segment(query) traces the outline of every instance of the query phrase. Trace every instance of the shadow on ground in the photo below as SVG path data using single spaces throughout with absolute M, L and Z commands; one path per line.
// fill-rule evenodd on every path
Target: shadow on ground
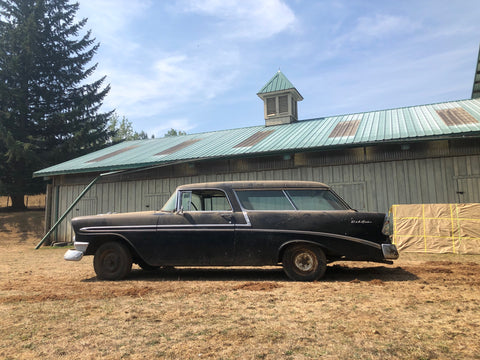
M 282 268 L 278 268 L 178 268 L 160 269 L 152 271 L 146 271 L 139 269 L 133 269 L 131 273 L 125 280 L 165 281 L 289 281 Z M 319 281 L 328 282 L 346 282 L 357 281 L 364 282 L 375 280 L 386 282 L 412 281 L 418 279 L 416 275 L 405 270 L 400 267 L 387 267 L 383 266 L 363 267 L 356 267 L 340 265 L 328 266 L 325 276 Z M 87 282 L 97 281 L 96 277 L 83 280 Z

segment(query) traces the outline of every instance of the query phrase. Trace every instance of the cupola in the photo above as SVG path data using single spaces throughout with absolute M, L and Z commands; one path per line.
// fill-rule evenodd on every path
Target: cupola
M 297 90 L 281 71 L 279 70 L 263 87 L 257 94 L 264 102 L 264 111 L 265 125 L 268 126 L 285 124 L 289 124 L 298 121 L 298 115 L 297 102 L 303 100 L 303 98 Z

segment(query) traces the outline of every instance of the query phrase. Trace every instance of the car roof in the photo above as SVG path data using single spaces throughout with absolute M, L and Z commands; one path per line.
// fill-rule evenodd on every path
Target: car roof
M 214 182 L 210 182 L 189 184 L 183 185 L 178 187 L 179 190 L 186 190 L 203 188 L 207 188 L 212 189 L 212 188 L 221 189 L 263 189 L 276 188 L 274 189 L 283 188 L 317 188 L 329 189 L 329 186 L 325 184 L 320 182 L 308 181 L 280 181 L 236 181 Z

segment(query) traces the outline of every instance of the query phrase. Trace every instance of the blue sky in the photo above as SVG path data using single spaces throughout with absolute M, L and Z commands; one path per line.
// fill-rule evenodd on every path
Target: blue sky
M 87 27 L 101 45 L 95 58 L 98 68 L 92 80 L 105 75 L 112 88 L 104 103 L 104 110 L 116 109 L 117 114 L 128 118 L 136 129 L 160 137 L 171 128 L 194 133 L 264 124 L 262 101 L 255 94 L 280 68 L 305 99 L 299 103 L 299 119 L 307 119 L 470 98 L 480 41 L 480 0 L 404 0 L 400 1 L 336 0 L 200 0 L 78 0 L 80 5 L 79 16 L 88 18 Z

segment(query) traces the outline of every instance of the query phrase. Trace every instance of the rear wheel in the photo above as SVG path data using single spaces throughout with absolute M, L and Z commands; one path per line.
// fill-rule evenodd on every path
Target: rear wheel
M 324 252 L 319 247 L 303 244 L 299 244 L 287 248 L 282 259 L 282 263 L 284 271 L 289 278 L 296 281 L 313 281 L 321 278 L 325 274 L 327 261 Z
M 97 278 L 105 280 L 119 280 L 124 278 L 130 273 L 132 266 L 132 257 L 128 248 L 123 244 L 116 242 L 109 242 L 100 246 L 96 252 L 94 258 L 94 269 L 97 275 Z

